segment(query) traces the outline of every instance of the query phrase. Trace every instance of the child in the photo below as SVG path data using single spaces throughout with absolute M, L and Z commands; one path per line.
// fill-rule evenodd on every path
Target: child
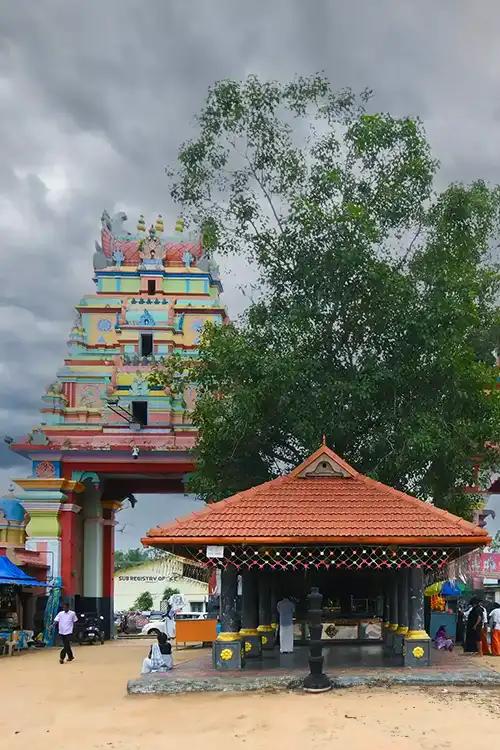
M 452 651 L 454 647 L 454 643 L 452 639 L 448 637 L 445 626 L 443 624 L 436 633 L 434 642 L 437 649 L 442 650 Z

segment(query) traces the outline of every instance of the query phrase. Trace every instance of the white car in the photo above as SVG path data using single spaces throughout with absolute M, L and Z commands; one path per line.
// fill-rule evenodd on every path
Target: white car
M 206 613 L 200 612 L 180 612 L 175 615 L 175 620 L 199 620 L 206 619 Z
M 196 612 L 185 613 L 185 612 L 176 613 L 174 620 L 169 619 L 166 616 L 160 619 L 151 621 L 145 624 L 141 632 L 144 635 L 158 636 L 161 632 L 165 634 L 170 638 L 175 637 L 175 621 L 176 620 L 195 620 L 206 619 L 206 613 Z M 168 619 L 168 630 L 167 629 L 167 619 Z

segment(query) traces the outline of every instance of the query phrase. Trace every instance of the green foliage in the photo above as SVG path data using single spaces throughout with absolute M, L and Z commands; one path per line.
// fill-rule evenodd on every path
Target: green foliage
M 132 606 L 130 611 L 151 611 L 153 608 L 153 599 L 151 594 L 148 590 L 140 594 Z
M 499 402 L 492 349 L 498 341 L 500 318 L 497 302 L 499 274 L 489 257 L 498 231 L 499 192 L 478 181 L 469 186 L 453 184 L 438 195 L 432 192 L 436 168 L 420 121 L 367 112 L 368 94 L 335 93 L 321 75 L 283 85 L 250 77 L 244 82 L 222 81 L 211 88 L 200 114 L 198 139 L 182 145 L 172 195 L 204 226 L 209 250 L 244 254 L 259 272 L 260 294 L 237 324 L 204 329 L 198 360 L 187 369 L 174 359 L 154 372 L 154 383 L 174 388 L 196 381 L 199 394 L 193 417 L 200 430 L 196 468 L 190 487 L 204 499 L 218 499 L 278 475 L 316 448 L 325 432 L 328 443 L 363 472 L 467 516 L 477 499 L 462 492 L 473 479 L 473 460 L 479 456 L 486 471 L 496 458 L 486 445 L 499 440 Z
M 184 394 L 184 388 L 190 381 L 192 377 L 192 369 L 190 363 L 183 360 L 179 353 L 175 353 L 165 358 L 159 364 L 157 362 L 153 367 L 148 378 L 150 387 L 163 387 L 174 398 L 180 398 L 183 406 L 185 409 Z
M 148 560 L 149 556 L 148 552 L 140 548 L 135 548 L 124 551 L 118 550 L 115 551 L 114 568 L 115 572 L 138 565 Z
M 497 531 L 493 540 L 490 546 L 491 550 L 496 552 L 500 552 L 500 531 Z
M 167 601 L 171 598 L 170 597 L 176 594 L 180 594 L 180 592 L 177 588 L 167 587 L 166 587 L 163 593 L 162 599 L 163 601 Z

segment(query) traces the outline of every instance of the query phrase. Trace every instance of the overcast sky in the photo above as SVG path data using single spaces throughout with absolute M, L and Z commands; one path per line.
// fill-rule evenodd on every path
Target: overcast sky
M 240 0 L 88 0 L 84 2 L 19 0 L 2 4 L 0 32 L 0 250 L 2 281 L 0 288 L 0 431 L 12 435 L 25 434 L 36 422 L 42 392 L 61 364 L 75 304 L 83 294 L 93 292 L 91 259 L 102 209 L 127 211 L 134 225 L 139 212 L 153 218 L 162 213 L 169 229 L 176 222 L 163 165 L 174 162 L 179 144 L 193 133 L 193 119 L 211 82 L 226 77 L 241 78 L 250 73 L 286 80 L 296 75 L 324 71 L 336 87 L 371 88 L 376 92 L 371 106 L 395 114 L 420 115 L 441 165 L 439 183 L 480 177 L 497 182 L 500 174 L 500 45 L 500 5 L 497 0 L 405 0 L 275 0 L 244 2 Z M 129 543 L 151 523 L 185 511 L 184 501 L 168 498 L 143 513 L 138 506 Z M 24 476 L 30 468 L 2 445 L 0 457 L 0 488 L 7 489 L 9 477 Z M 238 290 L 239 279 L 233 268 L 224 270 L 225 300 L 233 317 L 245 301 Z

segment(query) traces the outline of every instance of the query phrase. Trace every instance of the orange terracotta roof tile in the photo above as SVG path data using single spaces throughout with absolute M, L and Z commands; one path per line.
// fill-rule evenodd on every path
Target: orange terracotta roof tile
M 411 496 L 382 484 L 357 472 L 326 446 L 322 446 L 289 474 L 237 494 L 165 526 L 151 529 L 143 540 L 143 544 L 236 543 L 253 543 L 274 541 L 278 543 L 345 543 L 427 543 L 473 545 L 485 544 L 490 540 L 486 531 L 460 518 Z

